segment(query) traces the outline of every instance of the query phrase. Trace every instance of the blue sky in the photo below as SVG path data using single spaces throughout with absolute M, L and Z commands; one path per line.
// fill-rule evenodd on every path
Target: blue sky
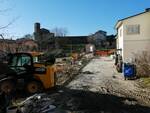
M 97 31 L 98 30 L 103 30 L 107 32 L 109 34 L 115 34 L 114 26 L 118 20 L 123 18 L 129 16 L 142 12 L 147 8 L 150 7 L 150 1 L 148 0 L 0 0 L 1 4 L 0 5 L 0 10 L 6 9 L 10 9 L 8 11 L 4 12 L 0 12 L 0 26 L 6 25 L 10 21 L 15 18 L 18 18 L 13 24 L 6 29 L 0 30 L 0 33 L 4 33 L 10 35 L 8 36 L 20 37 L 24 35 L 29 33 L 33 34 L 33 24 L 36 22 L 40 22 L 42 27 L 44 27 L 48 29 L 52 29 L 56 27 L 68 28 L 68 35 L 88 35 Z

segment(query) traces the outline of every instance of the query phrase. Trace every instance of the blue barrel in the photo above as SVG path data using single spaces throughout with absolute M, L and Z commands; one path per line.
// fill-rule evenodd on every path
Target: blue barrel
M 136 76 L 135 65 L 128 63 L 124 63 L 124 75 L 125 79 L 128 78 L 132 78 Z

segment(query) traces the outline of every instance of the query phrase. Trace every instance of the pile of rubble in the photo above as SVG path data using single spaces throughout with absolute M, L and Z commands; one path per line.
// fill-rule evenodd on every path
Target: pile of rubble
M 53 100 L 49 98 L 48 97 L 46 94 L 36 94 L 32 96 L 31 96 L 23 101 L 19 103 L 15 103 L 11 106 L 7 107 L 7 113 L 55 113 L 56 109 L 56 107 L 57 106 L 53 105 L 54 100 Z
M 44 93 L 40 94 L 36 94 L 27 98 L 24 100 L 20 102 L 13 102 L 13 104 L 12 105 L 7 107 L 7 113 L 68 113 L 67 111 L 63 110 L 62 110 L 60 106 L 62 105 L 60 99 L 58 103 L 57 99 L 59 96 L 60 98 L 62 94 L 67 95 L 63 93 L 65 92 L 63 90 L 59 90 L 57 93 L 57 90 L 54 94 L 50 94 L 50 95 Z M 59 86 L 63 86 L 67 84 L 75 77 L 79 74 L 81 69 L 90 61 L 92 57 L 87 55 L 73 62 L 72 59 L 68 58 L 57 59 L 59 60 L 56 62 L 56 66 L 57 74 L 56 72 L 57 78 L 56 76 L 57 80 L 56 84 Z M 71 113 L 70 111 L 69 113 Z
M 59 62 L 56 63 L 56 67 L 57 71 L 56 76 L 57 80 L 56 84 L 59 85 L 63 85 L 72 80 L 75 76 L 79 74 L 81 69 L 94 57 L 90 54 L 91 55 L 86 55 L 83 57 L 79 59 L 74 61 L 71 59 L 66 59 L 60 60 L 59 58 Z

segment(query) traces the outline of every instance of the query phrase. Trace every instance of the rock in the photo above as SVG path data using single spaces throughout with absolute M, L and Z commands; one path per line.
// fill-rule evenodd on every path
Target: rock
M 22 108 L 18 110 L 22 111 L 20 112 L 23 113 L 50 113 L 56 109 L 56 107 L 57 106 L 53 105 L 54 100 L 53 100 L 50 98 L 48 98 L 48 95 L 44 94 L 36 94 L 34 95 L 27 98 L 27 99 L 20 103 L 18 103 L 18 106 L 11 110 L 15 110 L 19 108 Z M 10 111 L 11 109 L 8 110 Z M 9 113 L 11 112 L 7 112 Z
M 131 105 L 136 105 L 138 103 L 136 101 L 132 101 L 131 99 L 131 101 L 126 99 L 124 102 L 124 104 Z

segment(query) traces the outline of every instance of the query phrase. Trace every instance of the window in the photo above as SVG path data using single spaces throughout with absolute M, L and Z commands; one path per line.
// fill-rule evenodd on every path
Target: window
M 131 35 L 140 34 L 140 25 L 127 25 L 126 27 L 126 31 L 127 35 Z
M 10 65 L 12 66 L 16 66 L 17 64 L 17 56 L 15 56 L 15 58 L 14 56 L 12 60 L 11 58 L 11 62 Z
M 23 55 L 21 59 L 22 61 L 21 60 L 22 66 L 26 64 L 27 65 L 31 65 L 31 58 L 29 56 Z
M 18 66 L 31 65 L 31 58 L 29 56 L 25 55 L 17 56 L 18 55 L 14 56 L 13 56 L 10 62 L 10 66 Z
M 35 63 L 40 61 L 37 60 L 39 60 L 37 56 L 36 56 L 34 57 L 33 58 L 33 62 Z

